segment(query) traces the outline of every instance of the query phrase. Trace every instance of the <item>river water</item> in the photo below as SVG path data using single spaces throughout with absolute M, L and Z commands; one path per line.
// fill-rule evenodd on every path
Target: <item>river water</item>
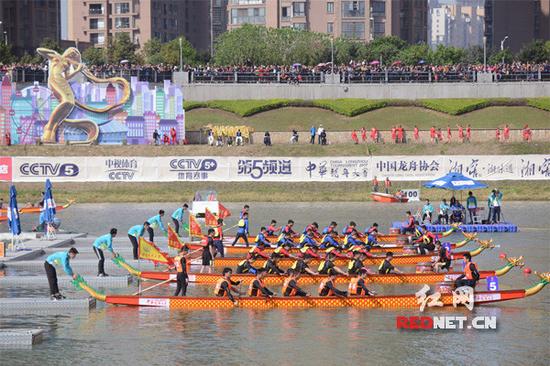
M 50 364 L 139 365 L 191 364 L 234 365 L 250 364 L 261 365 L 346 365 L 350 364 L 387 365 L 429 364 L 434 365 L 462 365 L 474 362 L 484 365 L 548 365 L 550 357 L 550 293 L 548 288 L 537 295 L 526 299 L 474 308 L 471 312 L 464 308 L 428 309 L 422 314 L 417 309 L 395 310 L 368 310 L 346 309 L 322 310 L 268 310 L 168 311 L 164 310 L 107 306 L 100 304 L 87 315 L 54 316 L 41 314 L 18 316 L 0 316 L 0 328 L 15 327 L 43 328 L 46 332 L 45 341 L 29 350 L 0 350 L 0 363 L 8 365 Z M 550 270 L 550 203 L 512 202 L 503 207 L 505 219 L 519 224 L 521 232 L 511 234 L 501 233 L 481 234 L 482 239 L 492 237 L 500 247 L 482 254 L 475 259 L 481 269 L 494 269 L 502 264 L 497 255 L 504 251 L 510 256 L 523 255 L 528 266 L 541 272 Z M 390 222 L 405 218 L 406 209 L 416 210 L 421 204 L 385 205 L 370 203 L 323 203 L 275 204 L 251 203 L 251 224 L 253 232 L 273 218 L 281 222 L 293 217 L 299 230 L 314 219 L 324 226 L 331 220 L 337 221 L 340 229 L 346 221 L 354 220 L 363 228 L 376 220 L 386 232 Z M 64 229 L 96 235 L 107 233 L 110 227 L 117 227 L 123 238 L 129 226 L 142 222 L 163 207 L 170 214 L 177 204 L 99 204 L 77 205 L 60 214 Z M 396 316 L 464 315 L 470 319 L 476 316 L 497 316 L 497 330 L 435 330 L 413 331 L 396 329 Z M 533 283 L 534 277 L 525 277 L 521 270 L 515 269 L 499 280 L 501 289 L 524 288 Z M 39 297 L 47 294 L 47 288 L 37 286 L 26 288 L 0 288 L 0 296 L 22 296 Z M 383 286 L 375 284 L 369 286 L 383 294 L 416 292 L 421 286 Z M 207 295 L 211 290 L 204 286 L 189 286 L 188 295 Z M 240 205 L 227 204 L 234 214 L 228 221 L 228 226 L 234 226 Z M 159 295 L 172 294 L 174 287 L 167 285 L 150 292 Z M 111 293 L 130 293 L 136 290 L 133 286 L 127 289 L 105 290 Z M 24 216 L 23 226 L 29 228 L 36 217 Z M 67 289 L 69 297 L 84 297 L 83 293 Z M 454 234 L 449 241 L 460 241 L 460 234 Z M 484 290 L 485 280 L 478 287 Z

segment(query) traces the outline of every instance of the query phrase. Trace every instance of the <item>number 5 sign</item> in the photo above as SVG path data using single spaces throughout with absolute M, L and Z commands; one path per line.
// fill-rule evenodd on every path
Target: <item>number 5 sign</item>
M 488 291 L 498 291 L 499 287 L 498 278 L 497 276 L 489 276 L 491 277 L 487 277 L 486 281 L 487 283 L 487 287 Z
M 416 189 L 405 189 L 401 191 L 404 197 L 407 197 L 409 202 L 412 201 L 419 201 L 420 199 L 420 190 Z

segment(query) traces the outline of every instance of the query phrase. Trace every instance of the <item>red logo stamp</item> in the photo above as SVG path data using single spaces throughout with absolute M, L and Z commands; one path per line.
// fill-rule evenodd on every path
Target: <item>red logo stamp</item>
M 0 157 L 0 181 L 11 181 L 12 179 L 12 157 Z

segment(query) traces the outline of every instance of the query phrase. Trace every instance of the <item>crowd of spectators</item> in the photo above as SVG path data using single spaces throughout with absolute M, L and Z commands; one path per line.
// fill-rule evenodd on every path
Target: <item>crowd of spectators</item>
M 476 73 L 483 71 L 484 66 L 479 64 L 433 65 L 422 63 L 415 65 L 405 65 L 398 61 L 390 65 L 380 65 L 378 61 L 341 64 L 333 67 L 331 63 L 324 63 L 312 67 L 299 64 L 285 66 L 277 65 L 254 65 L 214 66 L 210 65 L 198 66 L 185 65 L 183 70 L 191 73 L 190 82 L 241 83 L 322 83 L 325 76 L 334 72 L 340 74 L 340 81 L 344 83 L 422 82 L 470 82 L 475 80 Z M 127 63 L 109 64 L 89 67 L 92 72 L 99 77 L 121 76 L 125 77 L 136 76 L 142 81 L 157 82 L 172 78 L 172 73 L 180 67 L 162 64 L 154 65 L 131 65 Z M 521 81 L 550 80 L 550 64 L 534 64 L 514 62 L 509 64 L 488 65 L 486 70 L 493 73 L 497 81 Z M 14 81 L 22 82 L 45 81 L 47 77 L 47 64 L 22 64 L 0 65 L 0 73 L 4 74 L 10 72 Z

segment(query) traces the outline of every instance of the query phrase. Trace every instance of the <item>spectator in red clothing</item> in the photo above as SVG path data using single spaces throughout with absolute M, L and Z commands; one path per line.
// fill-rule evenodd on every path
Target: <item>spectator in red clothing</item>
M 164 132 L 163 139 L 163 144 L 168 145 L 170 142 L 169 136 L 165 133 Z
M 436 137 L 437 139 L 435 126 L 432 126 L 430 129 L 430 139 L 432 143 L 437 143 Z
M 404 130 L 402 126 L 400 124 L 397 128 L 397 141 L 395 142 L 401 143 L 405 143 L 404 134 Z
M 177 133 L 175 128 L 173 126 L 170 130 L 170 134 L 171 140 L 170 144 L 175 145 L 177 144 Z
M 471 138 L 471 128 L 470 124 L 468 124 L 466 130 L 466 138 L 467 142 L 470 142 Z
M 528 142 L 531 141 L 532 137 L 532 133 L 531 130 L 527 124 L 526 124 L 523 129 L 522 132 L 523 140 Z
M 463 144 L 464 142 L 464 130 L 462 126 L 461 125 L 457 125 L 458 129 L 458 135 L 459 139 Z
M 385 193 L 388 194 L 389 194 L 389 193 L 391 186 L 391 180 L 390 182 L 389 177 L 386 177 L 385 182 Z
M 510 135 L 510 129 L 508 125 L 509 124 L 506 124 L 503 132 L 504 141 L 507 142 L 509 141 Z
M 443 140 L 443 136 L 441 128 L 438 128 L 437 133 L 437 137 L 436 141 L 438 144 L 438 142 Z
M 11 136 L 10 132 L 7 132 L 5 135 L 5 143 L 7 146 L 11 146 Z
M 414 129 L 414 137 L 415 141 L 417 141 L 418 143 L 419 137 L 419 130 L 417 126 L 415 124 Z
M 373 142 L 377 143 L 378 141 L 378 132 L 376 128 L 374 126 L 371 130 L 371 138 Z
M 452 138 L 452 134 L 450 126 L 448 124 L 447 131 L 447 143 L 451 143 Z
M 500 142 L 501 138 L 501 134 L 500 129 L 501 128 L 497 127 L 495 133 L 495 137 L 497 142 Z
M 353 130 L 351 134 L 351 137 L 354 142 L 354 144 L 358 144 L 359 142 L 357 132 L 356 130 Z
M 362 126 L 361 131 L 361 139 L 363 143 L 364 141 L 364 144 L 367 140 L 367 131 L 364 126 L 363 128 Z
M 396 128 L 394 125 L 391 130 L 391 137 L 392 141 L 396 143 L 397 142 L 396 139 L 397 135 L 396 137 Z

